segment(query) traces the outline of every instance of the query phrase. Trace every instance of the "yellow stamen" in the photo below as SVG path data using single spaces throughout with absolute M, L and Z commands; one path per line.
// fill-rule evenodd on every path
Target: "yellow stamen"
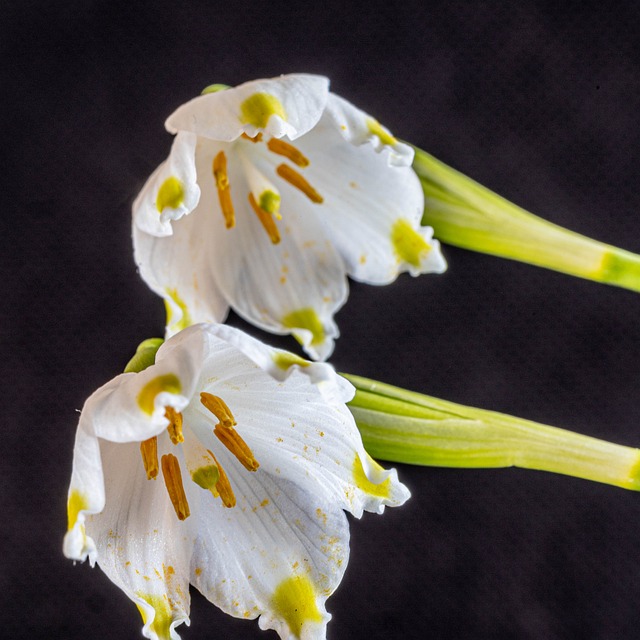
M 227 160 L 224 151 L 220 151 L 215 157 L 213 161 L 213 173 L 215 180 L 220 204 L 225 221 L 226 228 L 229 229 L 235 227 L 235 216 L 230 191 L 230 187 L 227 170 Z
M 255 458 L 251 450 L 235 429 L 225 429 L 217 426 L 214 430 L 214 434 L 248 471 L 257 471 L 259 464 Z
M 166 407 L 165 412 L 165 417 L 171 422 L 167 428 L 170 438 L 173 444 L 176 445 L 184 441 L 184 438 L 182 429 L 183 419 L 182 414 L 171 407 Z
M 309 165 L 309 160 L 294 146 L 280 139 L 275 138 L 271 138 L 267 144 L 268 149 L 272 152 L 287 158 L 299 167 L 303 168 Z
M 271 240 L 273 244 L 278 244 L 280 241 L 280 237 L 278 229 L 272 216 L 266 210 L 262 209 L 256 201 L 252 193 L 249 193 L 249 201 L 253 209 Z
M 227 429 L 231 428 L 237 424 L 234 417 L 226 403 L 219 397 L 206 392 L 201 392 L 200 397 L 201 402 L 219 421 L 218 425 Z
M 255 143 L 262 141 L 262 133 L 260 132 L 253 137 L 251 137 L 245 133 L 244 132 L 241 136 L 242 138 Z
M 140 443 L 140 449 L 146 474 L 148 479 L 155 479 L 158 474 L 157 440 L 157 437 L 152 437 Z
M 182 521 L 189 517 L 190 511 L 183 485 L 178 459 L 173 454 L 167 454 L 162 456 L 161 461 L 162 470 L 166 488 L 178 519 Z
M 223 468 L 210 450 L 207 451 L 213 458 L 219 473 L 219 478 L 215 486 L 215 488 L 224 506 L 228 508 L 233 508 L 236 504 L 236 498 L 229 482 L 228 477 Z
M 318 204 L 324 201 L 323 197 L 317 192 L 303 176 L 289 166 L 281 163 L 276 170 L 277 174 L 287 182 L 301 191 L 313 202 Z

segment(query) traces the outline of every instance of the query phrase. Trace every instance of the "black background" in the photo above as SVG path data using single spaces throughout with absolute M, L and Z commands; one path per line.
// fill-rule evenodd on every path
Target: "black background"
M 640 160 L 640 15 L 636 3 L 454 3 L 450 2 L 346 3 L 108 1 L 22 2 L 3 2 L 0 53 L 2 80 L 1 302 L 2 380 L 0 604 L 3 638 L 138 638 L 141 626 L 134 605 L 96 569 L 64 560 L 61 548 L 77 411 L 91 392 L 120 371 L 141 339 L 162 333 L 164 308 L 137 277 L 130 248 L 130 204 L 147 176 L 167 154 L 172 139 L 163 129 L 164 117 L 211 82 L 232 84 L 298 70 L 330 76 L 333 90 L 373 114 L 391 130 L 528 209 L 559 224 L 633 251 L 640 251 L 638 168 Z M 398 466 L 414 497 L 405 507 L 352 522 L 352 556 L 343 584 L 329 602 L 331 639 L 632 639 L 640 635 L 640 495 L 579 480 L 520 470 L 451 470 Z M 448 248 L 449 271 L 443 276 L 404 277 L 384 289 L 353 284 L 349 301 L 336 318 L 342 332 L 332 362 L 338 368 L 452 400 L 498 410 L 630 445 L 640 444 L 640 295 L 495 258 Z M 232 620 L 194 593 L 191 629 L 181 628 L 182 638 L 276 638 L 252 622 Z M 296 349 L 293 340 L 268 338 L 270 342 Z

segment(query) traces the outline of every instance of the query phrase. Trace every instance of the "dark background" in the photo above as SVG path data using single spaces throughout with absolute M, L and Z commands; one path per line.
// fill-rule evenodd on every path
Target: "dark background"
M 120 372 L 140 340 L 163 332 L 163 307 L 136 275 L 130 244 L 130 204 L 145 179 L 168 152 L 171 141 L 162 124 L 173 109 L 214 81 L 231 84 L 297 70 L 328 75 L 334 90 L 376 116 L 394 132 L 521 205 L 557 223 L 629 250 L 640 251 L 638 168 L 640 160 L 640 14 L 636 3 L 507 3 L 397 2 L 345 3 L 108 1 L 4 2 L 0 42 L 3 173 L 1 254 L 2 432 L 0 451 L 0 604 L 3 638 L 141 638 L 136 607 L 96 569 L 71 564 L 60 553 L 77 410 L 93 390 Z M 520 470 L 451 470 L 398 466 L 414 497 L 405 507 L 352 523 L 352 555 L 346 578 L 328 604 L 330 639 L 633 639 L 640 635 L 640 495 L 579 480 Z M 336 367 L 455 401 L 495 409 L 630 445 L 640 444 L 640 295 L 494 258 L 447 247 L 450 270 L 443 276 L 404 277 L 388 288 L 353 285 L 350 299 L 337 318 L 342 334 L 332 359 Z M 232 620 L 194 593 L 191 629 L 181 628 L 182 638 L 276 638 L 252 622 Z M 295 350 L 292 339 L 268 339 Z

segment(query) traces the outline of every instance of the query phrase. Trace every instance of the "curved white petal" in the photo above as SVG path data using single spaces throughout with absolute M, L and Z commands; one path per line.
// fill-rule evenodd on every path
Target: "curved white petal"
M 203 197 L 193 214 L 172 223 L 172 235 L 165 237 L 157 237 L 142 230 L 134 223 L 133 230 L 134 258 L 141 276 L 150 288 L 164 299 L 167 310 L 167 337 L 193 323 L 202 322 L 223 322 L 226 318 L 229 306 L 218 286 L 209 265 L 209 252 L 215 251 L 216 239 L 213 235 L 211 217 L 218 211 L 207 211 L 211 201 Z
M 334 128 L 339 131 L 342 137 L 352 144 L 357 146 L 368 143 L 378 152 L 385 150 L 388 155 L 388 162 L 393 165 L 400 166 L 411 166 L 414 155 L 412 147 L 399 141 L 382 125 L 374 118 L 336 94 L 330 93 L 328 99 L 324 116 L 332 122 Z
M 207 508 L 211 510 L 211 518 L 205 518 L 206 510 L 202 510 L 198 527 L 200 534 L 195 546 L 192 568 L 192 582 L 207 598 L 231 615 L 250 619 L 259 616 L 261 629 L 274 628 L 284 640 L 296 638 L 319 640 L 324 639 L 326 626 L 329 619 L 324 603 L 340 582 L 347 564 L 349 534 L 347 521 L 343 512 L 321 497 L 309 494 L 296 485 L 261 470 L 250 476 L 237 472 L 228 456 L 222 455 L 221 462 L 230 469 L 230 479 L 235 488 L 238 504 L 234 509 L 225 509 L 212 498 Z
M 235 87 L 197 97 L 178 108 L 165 122 L 168 132 L 189 131 L 210 139 L 229 142 L 234 140 L 244 133 L 252 137 L 261 131 L 277 138 L 287 135 L 292 140 L 308 132 L 318 121 L 326 105 L 328 94 L 328 78 L 305 74 L 290 74 L 271 79 L 251 81 Z
M 359 518 L 365 510 L 382 512 L 385 505 L 401 505 L 410 495 L 398 481 L 395 471 L 385 472 L 371 460 L 364 450 L 353 416 L 342 401 L 335 399 L 339 394 L 350 393 L 350 389 L 338 385 L 339 376 L 313 384 L 302 367 L 293 367 L 284 385 L 260 368 L 252 367 L 252 362 L 230 344 L 212 342 L 209 357 L 222 373 L 208 381 L 204 390 L 224 399 L 238 423 L 237 430 L 251 448 L 256 459 L 267 472 L 295 483 L 310 493 L 347 510 Z M 211 434 L 212 416 L 203 408 L 189 414 L 190 426 L 205 444 L 214 450 L 218 444 Z
M 195 150 L 197 138 L 193 133 L 181 132 L 176 136 L 168 159 L 160 165 L 147 181 L 133 205 L 133 220 L 134 226 L 151 235 L 161 237 L 171 235 L 172 231 L 170 221 L 179 219 L 193 210 L 199 201 L 200 189 L 197 183 L 195 164 Z
M 372 144 L 367 143 L 356 146 L 346 143 L 331 117 L 325 115 L 313 130 L 295 144 L 311 160 L 305 174 L 323 195 L 324 201 L 317 212 L 345 263 L 349 277 L 371 284 L 386 284 L 393 281 L 401 271 L 409 271 L 414 275 L 426 272 L 442 272 L 446 267 L 438 242 L 432 239 L 432 229 L 420 226 L 424 202 L 422 190 L 418 179 L 411 167 L 392 165 L 390 147 L 378 152 Z M 291 189 L 285 196 L 294 208 L 306 206 L 304 195 Z
M 162 479 L 148 480 L 145 474 L 137 443 L 117 444 L 104 441 L 101 446 L 106 481 L 106 503 L 101 513 L 91 516 L 86 522 L 87 534 L 95 541 L 99 566 L 115 584 L 123 590 L 139 607 L 144 623 L 143 636 L 155 640 L 176 640 L 180 638 L 174 628 L 183 622 L 189 623 L 189 577 L 191 553 L 195 537 L 188 521 L 181 522 L 176 517 Z
M 309 207 L 322 205 L 292 203 L 287 192 L 280 205 L 282 219 L 275 222 L 281 240 L 275 244 L 249 203 L 250 189 L 240 157 L 229 158 L 229 184 L 235 211 L 235 227 L 227 230 L 213 181 L 201 181 L 202 201 L 210 202 L 215 210 L 209 219 L 212 247 L 208 254 L 210 272 L 214 274 L 218 287 L 231 307 L 248 321 L 266 330 L 279 334 L 292 333 L 302 344 L 306 351 L 319 360 L 330 356 L 338 330 L 332 316 L 344 303 L 348 294 L 345 266 L 319 219 L 308 211 Z M 201 160 L 203 173 L 211 161 L 203 156 Z

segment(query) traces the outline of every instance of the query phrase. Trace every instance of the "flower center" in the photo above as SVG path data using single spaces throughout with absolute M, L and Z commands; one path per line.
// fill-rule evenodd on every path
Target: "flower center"
M 249 187 L 248 200 L 251 208 L 256 215 L 273 244 L 279 244 L 281 237 L 276 222 L 282 218 L 279 213 L 280 195 L 277 189 L 249 158 L 252 154 L 244 141 L 248 141 L 255 145 L 263 142 L 262 132 L 252 138 L 245 134 L 233 145 L 238 151 Z M 226 228 L 231 230 L 235 225 L 235 210 L 231 195 L 231 186 L 228 173 L 227 157 L 225 151 L 221 150 L 213 158 L 212 171 Z M 285 163 L 279 163 L 274 172 L 283 180 L 300 191 L 314 203 L 319 204 L 324 201 L 322 196 L 299 171 Z M 310 163 L 308 158 L 292 144 L 281 139 L 272 138 L 267 141 L 265 146 L 269 153 L 284 158 L 301 169 L 306 168 Z
M 183 415 L 171 407 L 166 407 L 165 416 L 169 422 L 167 433 L 174 446 L 181 445 L 192 480 L 200 487 L 211 492 L 215 497 L 219 497 L 226 508 L 235 507 L 236 498 L 226 473 L 211 450 L 206 448 L 193 434 L 185 440 L 183 429 Z M 161 467 L 166 489 L 177 516 L 180 520 L 184 520 L 191 514 L 182 479 L 182 475 L 178 458 L 171 453 L 163 455 L 158 466 L 158 435 L 140 443 L 140 450 L 147 479 L 155 479 Z M 213 434 L 236 458 L 247 471 L 257 471 L 259 464 L 250 448 L 235 429 L 237 423 L 231 411 L 223 399 L 210 393 L 202 392 L 199 397 L 202 404 L 218 421 L 213 430 Z

